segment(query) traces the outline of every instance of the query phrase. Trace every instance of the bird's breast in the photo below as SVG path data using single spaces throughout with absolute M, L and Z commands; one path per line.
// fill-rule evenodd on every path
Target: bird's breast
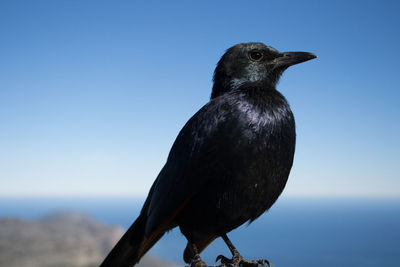
M 221 104 L 218 107 L 227 111 L 214 113 L 219 126 L 212 128 L 215 132 L 212 139 L 208 139 L 204 142 L 209 143 L 210 151 L 204 158 L 208 163 L 208 168 L 200 168 L 195 177 L 204 177 L 207 181 L 193 198 L 182 213 L 195 220 L 195 222 L 180 221 L 179 223 L 193 228 L 200 229 L 206 226 L 213 229 L 202 229 L 206 231 L 225 232 L 232 230 L 246 221 L 255 219 L 271 206 L 281 193 L 286 183 L 293 161 L 295 141 L 295 130 L 293 116 L 287 103 L 280 99 L 259 104 L 257 100 L 249 101 L 236 98 L 225 106 Z
M 241 135 L 236 141 L 232 140 L 235 144 L 227 154 L 236 156 L 228 161 L 232 164 L 229 173 L 231 177 L 226 177 L 225 183 L 222 190 L 216 190 L 221 193 L 217 203 L 221 210 L 221 216 L 232 217 L 232 214 L 236 214 L 238 220 L 242 220 L 255 219 L 273 204 L 283 190 L 287 181 L 293 161 L 295 146 L 295 125 L 293 116 L 287 103 L 279 106 L 267 107 L 263 109 L 256 107 L 250 103 L 241 103 L 238 107 L 240 116 L 239 123 L 240 123 Z M 239 211 L 237 207 L 241 207 Z

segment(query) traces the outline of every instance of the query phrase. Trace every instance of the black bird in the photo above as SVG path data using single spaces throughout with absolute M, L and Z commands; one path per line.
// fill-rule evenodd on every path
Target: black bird
M 218 63 L 214 75 L 214 82 L 210 101 L 204 106 L 186 123 L 173 144 L 166 163 L 152 186 L 139 216 L 106 258 L 101 266 L 132 266 L 139 262 L 142 256 L 168 231 L 177 226 L 188 240 L 183 259 L 192 266 L 207 266 L 198 255 L 215 239 L 221 236 L 233 254 L 232 260 L 219 255 L 223 266 L 256 265 L 257 261 L 247 261 L 242 258 L 225 234 L 246 222 L 252 222 L 273 205 L 285 187 L 292 165 L 295 148 L 295 121 L 288 103 L 282 94 L 276 90 L 276 85 L 282 73 L 290 66 L 315 58 L 314 54 L 303 52 L 282 52 L 261 43 L 240 43 L 227 50 Z

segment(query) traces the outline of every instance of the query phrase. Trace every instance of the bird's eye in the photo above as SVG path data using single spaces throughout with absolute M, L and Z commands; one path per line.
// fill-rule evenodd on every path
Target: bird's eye
M 249 58 L 254 61 L 260 61 L 262 59 L 263 55 L 261 52 L 257 51 L 251 51 L 249 54 Z

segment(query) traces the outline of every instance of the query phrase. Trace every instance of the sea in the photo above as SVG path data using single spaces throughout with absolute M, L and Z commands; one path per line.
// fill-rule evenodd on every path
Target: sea
M 400 267 L 400 199 L 358 198 L 300 198 L 281 197 L 273 207 L 252 223 L 241 226 L 228 234 L 233 243 L 244 257 L 250 259 L 267 259 L 277 267 L 368 267 L 372 266 L 393 267 Z M 28 198 L 12 197 L 0 197 L 0 218 L 15 217 L 30 220 L 36 220 L 53 212 L 62 211 L 77 211 L 88 214 L 98 221 L 108 225 L 119 225 L 127 229 L 137 216 L 143 203 L 144 198 L 116 197 L 32 197 Z M 186 240 L 177 228 L 168 233 L 149 251 L 158 257 L 184 265 L 182 258 L 183 251 L 186 245 Z M 230 257 L 229 251 L 221 239 L 216 239 L 200 256 L 210 265 L 215 265 L 215 258 L 220 254 Z

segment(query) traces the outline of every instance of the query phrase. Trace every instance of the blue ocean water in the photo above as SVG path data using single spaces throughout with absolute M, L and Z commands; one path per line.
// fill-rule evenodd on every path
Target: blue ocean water
M 328 267 L 339 266 L 364 267 L 373 266 L 400 267 L 399 259 L 400 255 L 400 199 L 319 199 L 281 198 L 270 210 L 250 225 L 245 225 L 233 231 L 229 235 L 232 241 L 244 257 L 253 259 L 266 258 L 277 267 L 319 267 L 324 266 Z M 26 219 L 36 219 L 54 211 L 76 211 L 85 212 L 101 222 L 111 225 L 121 225 L 126 228 L 134 221 L 140 210 L 144 199 L 126 198 L 0 198 L 0 217 L 18 217 Z M 151 253 L 172 261 L 183 264 L 182 259 L 182 253 L 186 243 L 185 239 L 176 228 L 164 236 L 162 240 L 153 247 Z M 230 256 L 229 251 L 221 240 L 216 240 L 200 255 L 209 264 L 214 264 L 215 257 L 220 254 Z

